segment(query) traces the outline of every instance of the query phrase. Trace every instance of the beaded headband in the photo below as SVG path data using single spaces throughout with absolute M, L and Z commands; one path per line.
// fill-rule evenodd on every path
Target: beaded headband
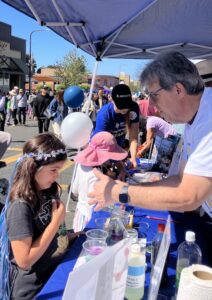
M 35 159 L 36 161 L 47 160 L 48 158 L 55 157 L 61 154 L 67 154 L 66 150 L 60 149 L 56 150 L 54 150 L 49 153 L 37 152 L 39 153 L 26 153 L 22 156 L 25 158 L 26 158 L 30 157 Z

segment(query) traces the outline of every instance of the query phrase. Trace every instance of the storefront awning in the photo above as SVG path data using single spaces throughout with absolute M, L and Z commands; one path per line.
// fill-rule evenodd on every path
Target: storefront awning
M 26 75 L 27 73 L 28 75 L 28 68 L 27 66 L 22 60 L 14 58 L 10 58 L 15 64 L 18 68 L 19 69 L 18 71 Z

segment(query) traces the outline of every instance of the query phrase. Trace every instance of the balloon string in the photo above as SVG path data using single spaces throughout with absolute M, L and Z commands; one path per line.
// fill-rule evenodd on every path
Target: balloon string
M 73 189 L 73 185 L 76 175 L 77 168 L 78 164 L 76 163 L 75 163 L 73 172 L 71 181 L 71 185 L 69 191 L 68 198 L 66 204 L 66 212 L 70 212 L 69 209 L 69 205 L 71 197 L 71 194 Z M 80 151 L 80 147 L 77 152 L 78 154 Z

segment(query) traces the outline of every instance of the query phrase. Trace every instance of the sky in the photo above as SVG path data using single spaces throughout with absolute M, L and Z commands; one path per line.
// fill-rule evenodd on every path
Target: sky
M 46 31 L 44 27 L 42 27 L 34 20 L 28 17 L 22 13 L 7 5 L 0 1 L 0 21 L 8 24 L 12 26 L 12 35 L 26 40 L 26 53 L 29 53 L 29 41 L 30 33 L 35 30 L 41 30 L 43 31 L 32 33 L 32 54 L 36 61 L 38 68 L 42 66 L 54 65 L 58 61 L 62 60 L 64 56 L 75 48 L 72 44 L 68 42 L 61 37 L 50 30 Z M 120 59 L 105 59 L 98 65 L 97 75 L 111 75 L 118 76 L 120 72 L 123 72 L 130 75 L 130 79 L 137 80 L 141 72 L 147 62 L 146 60 Z M 79 49 L 77 49 L 77 53 L 84 56 L 86 58 L 88 70 L 91 72 L 93 71 L 95 62 L 95 58 L 82 51 Z

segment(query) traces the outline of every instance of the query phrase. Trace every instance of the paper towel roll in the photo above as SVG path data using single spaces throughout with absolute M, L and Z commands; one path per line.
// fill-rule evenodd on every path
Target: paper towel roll
M 182 270 L 180 279 L 179 288 L 177 296 L 177 300 L 211 300 L 212 298 L 212 268 L 206 267 L 208 266 L 200 265 L 196 264 Z

